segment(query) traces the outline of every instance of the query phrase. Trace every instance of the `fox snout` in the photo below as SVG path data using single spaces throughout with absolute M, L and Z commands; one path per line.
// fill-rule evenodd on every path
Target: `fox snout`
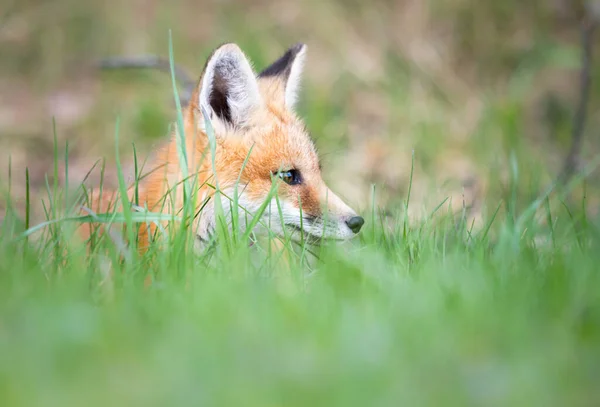
M 364 219 L 360 216 L 354 216 L 345 221 L 346 224 L 354 234 L 358 234 L 364 224 Z
M 339 214 L 340 222 L 344 225 L 339 227 L 343 229 L 347 228 L 353 234 L 346 233 L 342 234 L 347 238 L 351 238 L 360 232 L 365 222 L 364 218 L 360 216 L 352 209 L 338 196 L 328 188 L 325 188 L 325 192 L 321 199 L 324 200 L 329 208 L 328 212 L 335 216 L 335 214 Z
M 365 223 L 364 219 L 360 216 L 328 188 L 321 184 L 320 192 L 312 197 L 307 193 L 304 194 L 305 206 L 299 205 L 299 201 L 292 200 L 284 203 L 283 208 L 284 227 L 292 231 L 292 237 L 296 240 L 308 239 L 309 241 L 316 242 L 323 240 L 336 240 L 340 241 L 352 239 L 358 234 Z M 314 191 L 320 189 L 308 187 L 305 189 Z

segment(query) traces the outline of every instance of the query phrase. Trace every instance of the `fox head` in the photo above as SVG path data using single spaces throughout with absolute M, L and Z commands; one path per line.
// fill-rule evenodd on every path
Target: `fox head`
M 216 139 L 215 170 L 218 183 L 226 198 L 222 198 L 224 211 L 228 212 L 236 183 L 238 192 L 241 222 L 259 209 L 269 194 L 274 180 L 278 182 L 277 201 L 273 199 L 262 215 L 261 223 L 280 236 L 287 235 L 296 240 L 304 239 L 315 243 L 322 239 L 345 240 L 352 238 L 361 230 L 364 220 L 327 187 L 321 176 L 321 168 L 317 151 L 303 122 L 294 112 L 306 51 L 305 44 L 295 45 L 276 61 L 257 75 L 254 71 L 248 59 L 236 44 L 225 44 L 216 49 L 209 58 L 191 100 L 188 112 L 193 117 L 196 133 L 206 137 L 208 124 L 204 114 L 208 117 Z M 197 234 L 201 241 L 211 234 L 214 224 L 214 213 L 201 219 Z

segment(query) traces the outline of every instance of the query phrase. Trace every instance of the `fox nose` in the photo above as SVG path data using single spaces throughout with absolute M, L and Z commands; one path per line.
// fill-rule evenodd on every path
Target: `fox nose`
M 357 234 L 361 229 L 364 223 L 364 219 L 360 216 L 354 216 L 349 219 L 345 222 L 350 229 L 351 229 L 353 233 Z

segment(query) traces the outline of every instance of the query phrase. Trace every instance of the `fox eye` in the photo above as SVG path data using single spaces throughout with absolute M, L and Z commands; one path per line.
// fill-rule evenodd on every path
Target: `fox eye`
M 302 180 L 300 173 L 298 170 L 292 169 L 293 170 L 284 171 L 280 171 L 277 175 L 286 183 L 290 185 L 296 185 L 301 184 Z

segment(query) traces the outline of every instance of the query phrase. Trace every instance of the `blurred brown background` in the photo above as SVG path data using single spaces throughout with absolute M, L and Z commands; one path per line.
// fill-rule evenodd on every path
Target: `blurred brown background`
M 33 206 L 45 193 L 46 176 L 52 185 L 54 122 L 58 141 L 59 181 L 64 186 L 65 142 L 69 144 L 69 184 L 76 185 L 100 157 L 107 157 L 107 176 L 114 175 L 115 123 L 120 118 L 120 150 L 126 165 L 132 157 L 132 142 L 141 158 L 166 135 L 175 112 L 169 74 L 148 70 L 100 71 L 96 63 L 107 56 L 168 55 L 168 29 L 172 30 L 175 62 L 197 78 L 211 49 L 223 42 L 237 42 L 260 70 L 297 41 L 309 45 L 301 110 L 323 156 L 325 178 L 356 207 L 365 210 L 370 205 L 372 184 L 376 184 L 378 204 L 393 211 L 406 198 L 413 151 L 415 160 L 411 205 L 414 214 L 427 213 L 449 195 L 456 210 L 465 207 L 474 219 L 495 209 L 512 185 L 519 191 L 519 204 L 524 205 L 558 174 L 570 144 L 572 119 L 579 93 L 581 3 L 567 0 L 441 0 L 361 1 L 321 0 L 297 1 L 105 0 L 0 0 L 0 184 L 7 189 L 11 161 L 11 190 L 17 206 L 23 203 L 26 165 L 30 171 Z M 590 162 L 598 150 L 598 68 L 594 66 L 583 159 Z M 595 212 L 598 181 L 595 171 L 588 181 L 589 210 Z M 510 181 L 511 158 L 519 173 Z

